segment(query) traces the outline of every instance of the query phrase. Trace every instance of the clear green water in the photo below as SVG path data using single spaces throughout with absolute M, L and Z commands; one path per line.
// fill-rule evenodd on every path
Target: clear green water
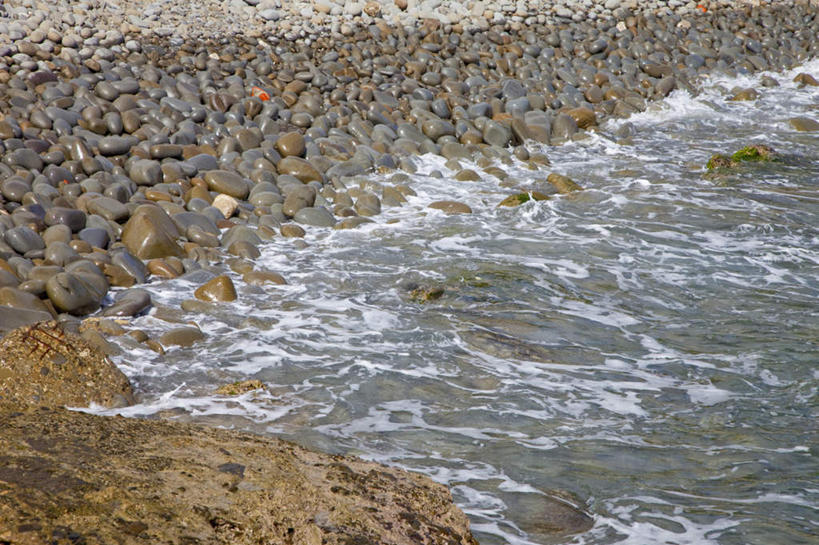
M 456 501 L 470 516 L 480 543 L 673 544 L 806 544 L 819 542 L 819 465 L 816 460 L 819 363 L 819 133 L 796 133 L 786 120 L 797 115 L 819 117 L 819 89 L 795 89 L 786 73 L 779 88 L 761 89 L 762 99 L 751 103 L 728 103 L 720 89 L 756 81 L 712 81 L 700 97 L 677 95 L 628 121 L 636 128 L 631 145 L 614 144 L 615 123 L 587 141 L 547 150 L 553 167 L 539 171 L 501 164 L 523 188 L 545 187 L 549 171 L 567 174 L 584 187 L 584 192 L 506 210 L 494 206 L 511 192 L 490 175 L 478 182 L 456 182 L 439 162 L 424 158 L 411 183 L 417 194 L 405 207 L 385 210 L 375 224 L 355 231 L 312 230 L 303 250 L 282 239 L 267 246 L 260 262 L 288 278 L 289 286 L 254 289 L 241 285 L 240 302 L 220 316 L 197 317 L 209 339 L 193 348 L 173 350 L 163 357 L 137 352 L 119 360 L 143 394 L 143 403 L 124 412 L 131 415 L 162 415 L 280 435 L 321 449 L 349 453 L 421 471 L 451 486 Z M 727 176 L 707 177 L 702 167 L 713 152 L 732 152 L 748 143 L 767 143 L 782 154 L 782 162 L 744 167 Z M 567 499 L 593 516 L 593 529 L 579 536 L 555 536 L 546 531 L 555 496 Z M 271 392 L 227 399 L 211 395 L 214 385 L 248 378 L 263 379 Z M 157 300 L 171 306 L 190 296 L 193 285 L 177 282 L 152 285 Z M 460 200 L 474 208 L 472 215 L 446 216 L 425 207 L 440 198 Z M 444 287 L 442 298 L 420 305 L 407 295 L 411 285 Z M 147 329 L 167 327 L 151 316 L 140 321 Z M 819 74 L 815 61 L 804 70 Z

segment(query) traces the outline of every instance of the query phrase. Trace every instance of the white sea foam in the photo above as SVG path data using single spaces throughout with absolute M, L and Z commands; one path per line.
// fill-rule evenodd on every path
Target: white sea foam
M 456 182 L 440 157 L 420 156 L 410 183 L 416 194 L 355 230 L 309 229 L 304 250 L 281 238 L 263 245 L 257 265 L 281 273 L 289 284 L 253 289 L 234 276 L 241 297 L 228 315 L 183 315 L 197 322 L 207 337 L 193 347 L 169 349 L 166 355 L 131 348 L 116 361 L 136 383 L 141 403 L 124 409 L 91 411 L 132 416 L 161 414 L 274 433 L 422 471 L 451 486 L 456 499 L 473 520 L 473 530 L 492 541 L 523 545 L 534 544 L 502 497 L 513 492 L 542 495 L 547 488 L 561 488 L 589 501 L 596 520 L 592 532 L 570 539 L 573 544 L 720 543 L 723 535 L 775 505 L 783 524 L 798 528 L 819 491 L 805 488 L 806 470 L 792 478 L 801 495 L 774 490 L 733 499 L 732 468 L 766 457 L 771 472 L 755 474 L 764 489 L 809 465 L 811 434 L 802 428 L 818 389 L 819 371 L 805 364 L 811 356 L 810 316 L 818 296 L 819 240 L 814 167 L 806 160 L 819 146 L 810 135 L 796 135 L 782 120 L 792 115 L 811 115 L 819 90 L 795 88 L 793 73 L 776 76 L 782 84 L 751 103 L 730 103 L 721 88 L 756 85 L 758 78 L 714 78 L 697 97 L 680 92 L 627 121 L 637 128 L 633 146 L 616 145 L 611 134 L 626 121 L 612 120 L 585 140 L 546 150 L 553 165 L 539 172 L 517 162 L 500 165 L 522 189 L 542 184 L 548 171 L 566 173 L 586 189 L 509 209 L 495 206 L 513 191 L 489 175 L 476 182 Z M 767 142 L 795 157 L 791 169 L 721 181 L 705 177 L 701 165 L 714 153 L 748 140 Z M 196 289 L 192 282 L 174 281 L 147 285 L 157 303 L 174 309 Z M 269 389 L 232 397 L 213 394 L 217 385 L 250 378 L 262 380 Z M 407 285 L 443 285 L 442 299 L 421 304 L 410 299 Z M 427 206 L 444 198 L 468 203 L 474 213 L 450 217 Z M 134 324 L 155 336 L 170 327 L 155 314 L 138 318 Z M 389 184 L 389 175 L 373 175 L 375 181 Z M 802 69 L 819 72 L 819 60 Z M 702 515 L 706 498 L 714 513 Z M 669 479 L 680 485 L 669 493 Z

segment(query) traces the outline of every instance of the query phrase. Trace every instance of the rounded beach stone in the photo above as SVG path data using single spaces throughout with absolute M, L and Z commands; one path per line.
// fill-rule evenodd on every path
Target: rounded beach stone
M 179 236 L 177 227 L 165 211 L 158 206 L 150 205 L 140 205 L 122 229 L 121 241 L 133 255 L 142 259 L 150 259 L 171 256 L 181 256 L 185 253 L 176 241 Z
M 437 201 L 430 204 L 428 208 L 440 210 L 448 215 L 461 214 L 471 214 L 472 210 L 469 206 L 463 203 L 455 201 L 446 201 Z
M 60 311 L 78 315 L 83 315 L 94 311 L 99 308 L 102 298 L 98 291 L 90 286 L 80 275 L 64 272 L 51 277 L 46 283 L 46 292 L 54 307 Z
M 237 294 L 233 283 L 229 276 L 225 275 L 219 275 L 201 286 L 195 290 L 194 295 L 197 299 L 208 302 L 228 302 L 236 300 Z
M 283 157 L 294 156 L 302 156 L 305 151 L 305 141 L 303 136 L 297 132 L 290 132 L 280 136 L 276 142 L 276 148 Z
M 6 230 L 3 234 L 5 242 L 13 249 L 20 254 L 23 255 L 30 251 L 37 250 L 41 250 L 45 248 L 45 243 L 37 232 L 25 225 Z
M 148 159 L 141 159 L 134 162 L 131 166 L 129 172 L 130 177 L 137 185 L 152 186 L 158 184 L 162 179 L 162 172 L 160 162 Z
M 49 226 L 53 226 L 62 224 L 70 228 L 72 232 L 77 232 L 85 228 L 86 222 L 86 214 L 82 211 L 74 208 L 56 207 L 51 207 L 46 213 L 44 219 L 44 223 Z
M 204 178 L 210 190 L 220 193 L 228 195 L 237 199 L 246 199 L 249 193 L 249 188 L 241 176 L 235 173 L 224 170 L 211 170 L 205 174 Z
M 190 326 L 183 326 L 174 328 L 164 333 L 160 336 L 159 341 L 163 346 L 175 346 L 188 347 L 205 338 L 205 336 L 199 328 Z
M 336 222 L 333 214 L 323 207 L 320 206 L 316 207 L 305 207 L 297 211 L 293 218 L 297 223 L 322 227 L 332 227 Z
M 135 288 L 122 291 L 117 294 L 114 304 L 106 308 L 102 312 L 103 316 L 135 316 L 147 310 L 152 304 L 150 293 L 143 289 L 139 288 Z
M 242 278 L 245 283 L 250 285 L 259 286 L 270 283 L 281 285 L 287 284 L 285 280 L 280 274 L 270 271 L 249 271 L 244 274 Z

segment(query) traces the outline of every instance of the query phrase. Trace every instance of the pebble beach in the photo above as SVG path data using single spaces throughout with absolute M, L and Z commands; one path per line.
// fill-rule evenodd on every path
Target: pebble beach
M 361 230 L 400 221 L 384 213 L 407 208 L 421 192 L 429 196 L 420 213 L 466 221 L 478 214 L 473 201 L 451 191 L 422 188 L 416 174 L 468 185 L 491 177 L 505 194 L 492 200 L 491 209 L 518 208 L 575 196 L 587 185 L 558 162 L 564 148 L 605 137 L 617 149 L 629 149 L 647 128 L 629 121 L 679 93 L 696 98 L 706 80 L 745 82 L 720 89 L 728 103 L 752 102 L 785 83 L 803 89 L 819 88 L 819 72 L 800 69 L 819 54 L 819 7 L 814 1 L 502 1 L 398 0 L 361 2 L 252 0 L 35 2 L 14 0 L 0 5 L 0 334 L 41 321 L 59 320 L 110 356 L 196 350 L 208 335 L 196 316 L 213 316 L 237 328 L 277 326 L 240 315 L 243 296 L 296 285 L 300 280 L 273 266 L 268 256 L 294 252 L 311 253 L 314 237 L 334 231 Z M 437 282 L 414 281 L 400 285 L 402 299 L 422 308 L 450 294 Z M 809 136 L 819 130 L 816 108 L 781 118 L 788 129 Z M 185 296 L 171 305 L 149 288 L 167 283 L 184 286 Z M 727 148 L 713 164 L 728 172 L 746 158 Z M 766 160 L 773 149 L 755 140 L 749 151 Z M 146 328 L 136 321 L 149 315 L 165 325 Z M 589 529 L 585 519 L 565 529 L 568 534 Z M 529 183 L 519 172 L 540 176 L 537 184 Z M 120 409 L 134 401 L 119 397 Z M 787 80 L 775 75 L 793 71 Z

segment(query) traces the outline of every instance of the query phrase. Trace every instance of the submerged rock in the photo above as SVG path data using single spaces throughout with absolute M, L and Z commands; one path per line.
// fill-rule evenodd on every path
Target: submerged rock
M 200 428 L 171 422 L 102 417 L 56 409 L 13 411 L 0 407 L 0 439 L 5 447 L 0 455 L 0 541 L 14 543 L 52 543 L 60 535 L 74 543 L 200 543 L 237 545 L 266 543 L 321 544 L 425 544 L 478 545 L 470 532 L 467 518 L 454 504 L 446 487 L 417 474 L 357 459 L 312 452 L 289 442 L 219 429 Z
M 769 146 L 756 144 L 744 147 L 729 156 L 722 154 L 714 154 L 705 165 L 708 170 L 722 169 L 734 167 L 744 162 L 764 162 L 776 160 L 778 156 L 774 150 Z
M 793 129 L 802 132 L 810 132 L 819 131 L 819 121 L 810 118 L 804 117 L 796 117 L 790 119 L 789 123 Z
M 576 191 L 582 190 L 581 186 L 568 177 L 557 173 L 552 173 L 548 175 L 547 180 L 550 184 L 556 188 L 559 193 L 566 194 Z
M 548 195 L 535 191 L 530 192 L 519 193 L 508 196 L 498 204 L 498 207 L 515 207 L 530 201 L 531 200 L 540 201 L 549 199 Z

